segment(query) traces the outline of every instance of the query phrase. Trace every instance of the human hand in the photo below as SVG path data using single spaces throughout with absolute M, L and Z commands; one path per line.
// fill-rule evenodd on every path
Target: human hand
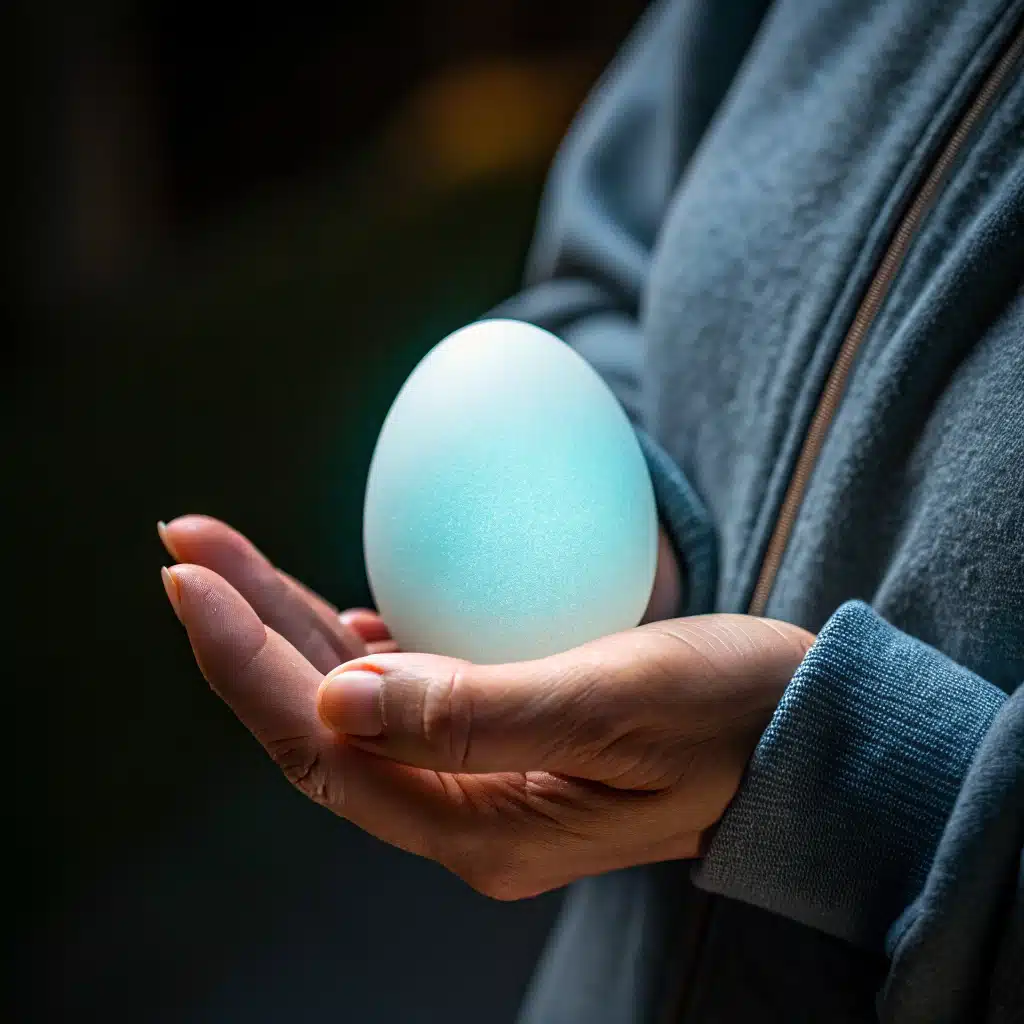
M 365 653 L 329 671 L 313 660 L 209 566 L 185 563 L 168 570 L 167 590 L 205 676 L 299 789 L 312 799 L 393 845 L 435 859 L 484 893 L 504 900 L 531 896 L 582 877 L 630 865 L 699 855 L 703 834 L 718 820 L 734 794 L 753 747 L 813 637 L 796 626 L 743 616 L 715 615 L 655 623 L 606 637 L 557 656 L 509 665 L 481 666 L 441 656 L 391 652 Z

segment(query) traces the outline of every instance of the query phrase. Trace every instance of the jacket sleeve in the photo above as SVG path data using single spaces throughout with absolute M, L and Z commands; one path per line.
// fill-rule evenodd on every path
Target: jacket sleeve
M 1020 939 L 1021 848 L 1024 837 L 1024 690 L 1010 696 L 929 646 L 901 632 L 860 601 L 844 604 L 826 624 L 790 684 L 749 765 L 747 775 L 693 874 L 699 887 L 763 907 L 860 945 L 887 950 L 893 959 L 884 1002 L 896 1020 L 987 1020 L 985 1008 L 971 1005 L 979 1014 L 953 1012 L 955 1003 L 979 999 L 998 979 L 978 980 L 994 970 L 1000 945 Z M 922 1012 L 924 997 L 935 1012 Z
M 710 0 L 661 0 L 647 11 L 581 111 L 556 157 L 543 197 L 538 227 L 528 260 L 524 291 L 488 315 L 529 321 L 550 331 L 575 348 L 609 384 L 637 429 L 650 469 L 661 516 L 680 557 L 687 583 L 686 612 L 710 611 L 714 585 L 714 537 L 705 508 L 689 483 L 644 429 L 643 385 L 644 346 L 638 316 L 656 237 L 681 174 L 730 83 L 767 6 L 767 0 L 744 0 L 725 6 Z

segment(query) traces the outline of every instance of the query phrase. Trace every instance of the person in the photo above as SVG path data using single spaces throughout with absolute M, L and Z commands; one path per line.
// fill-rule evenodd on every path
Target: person
M 645 624 L 548 659 L 490 667 L 398 650 L 373 611 L 337 612 L 280 571 L 226 524 L 190 515 L 161 528 L 176 563 L 163 578 L 205 676 L 303 793 L 387 841 L 438 861 L 490 896 L 512 900 L 573 883 L 522 1012 L 524 1022 L 800 1021 L 1001 1022 L 1024 1019 L 1024 687 L 1024 74 L 1024 2 L 1016 0 L 663 1 L 646 13 L 571 129 L 551 172 L 523 292 L 494 312 L 540 324 L 577 349 L 608 381 L 633 421 L 650 467 L 663 527 L 657 581 Z

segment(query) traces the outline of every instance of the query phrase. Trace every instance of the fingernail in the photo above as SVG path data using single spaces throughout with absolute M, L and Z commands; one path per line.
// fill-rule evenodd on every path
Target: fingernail
M 165 591 L 174 612 L 179 621 L 182 621 L 180 601 L 180 593 L 175 574 L 166 567 L 161 567 L 161 577 Z
M 367 737 L 377 736 L 383 731 L 382 680 L 380 673 L 364 669 L 342 671 L 327 677 L 321 685 L 318 700 L 319 712 L 325 723 L 335 730 L 349 735 Z
M 172 545 L 167 528 L 167 524 L 163 521 L 158 521 L 157 526 L 157 531 L 160 539 L 167 552 L 177 561 L 181 560 Z

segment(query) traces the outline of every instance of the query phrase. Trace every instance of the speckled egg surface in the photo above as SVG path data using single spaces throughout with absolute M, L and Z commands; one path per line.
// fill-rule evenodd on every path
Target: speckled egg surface
M 364 508 L 364 542 L 367 573 L 377 608 L 403 650 L 447 654 L 485 664 L 542 657 L 637 624 L 651 594 L 656 562 L 657 520 L 651 480 L 632 426 L 607 385 L 577 353 L 545 330 L 513 320 L 486 320 L 464 327 L 435 346 L 408 377 L 386 417 L 370 465 Z

